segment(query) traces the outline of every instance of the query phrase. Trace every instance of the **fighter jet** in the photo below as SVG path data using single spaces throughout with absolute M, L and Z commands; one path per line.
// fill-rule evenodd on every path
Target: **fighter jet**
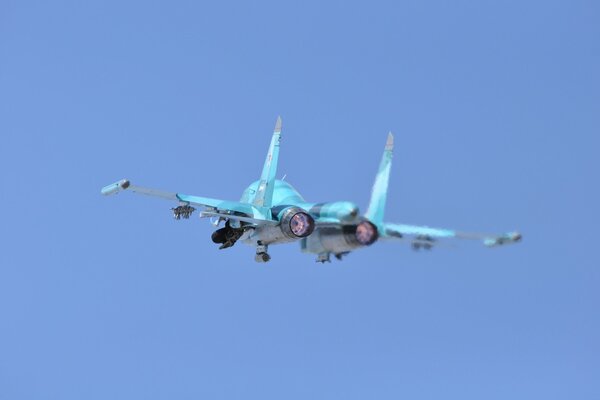
M 175 220 L 188 219 L 196 211 L 196 207 L 202 208 L 199 218 L 210 218 L 215 227 L 224 226 L 212 232 L 212 241 L 224 249 L 232 247 L 239 241 L 255 248 L 255 262 L 268 262 L 271 258 L 268 252 L 269 245 L 298 242 L 302 252 L 316 254 L 316 262 L 330 262 L 332 255 L 340 260 L 352 251 L 368 247 L 381 240 L 406 241 L 416 250 L 423 249 L 428 250 L 437 245 L 441 239 L 455 238 L 480 240 L 485 246 L 492 247 L 518 242 L 523 237 L 517 232 L 495 235 L 466 233 L 453 230 L 384 222 L 384 215 L 395 138 L 390 131 L 371 193 L 370 201 L 366 213 L 361 214 L 358 206 L 353 202 L 345 201 L 319 203 L 307 202 L 290 183 L 276 178 L 281 136 L 282 122 L 280 116 L 276 123 L 260 179 L 246 187 L 239 201 L 230 201 L 159 190 L 135 185 L 125 178 L 101 189 L 102 195 L 110 195 L 125 191 L 161 198 L 179 203 L 171 209 Z

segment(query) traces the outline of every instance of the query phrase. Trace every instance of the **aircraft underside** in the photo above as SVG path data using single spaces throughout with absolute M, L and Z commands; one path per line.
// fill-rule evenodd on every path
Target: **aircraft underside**
M 302 237 L 287 233 L 282 229 L 281 225 L 256 227 L 246 224 L 232 225 L 228 220 L 223 227 L 213 232 L 211 238 L 214 243 L 220 244 L 219 250 L 232 247 L 239 241 L 247 245 L 256 246 L 256 262 L 269 262 L 268 246 L 276 244 L 282 244 L 299 241 L 302 252 L 316 254 L 318 262 L 329 262 L 332 254 L 339 260 L 352 251 L 373 244 L 378 238 L 377 228 L 371 222 L 359 219 L 354 223 L 341 226 L 334 226 L 316 227 L 309 236 Z

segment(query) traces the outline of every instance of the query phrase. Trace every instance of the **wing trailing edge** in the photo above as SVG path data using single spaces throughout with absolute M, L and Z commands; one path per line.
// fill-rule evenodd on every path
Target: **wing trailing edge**
M 481 241 L 486 247 L 495 247 L 520 242 L 523 236 L 518 232 L 511 232 L 503 234 L 495 234 L 473 233 L 462 232 L 449 229 L 432 228 L 427 226 L 419 226 L 402 224 L 384 223 L 382 233 L 384 238 L 393 239 L 406 239 L 418 243 L 428 243 L 432 244 L 441 239 L 463 239 Z
M 102 195 L 113 195 L 123 191 L 128 191 L 152 197 L 157 197 L 167 200 L 176 201 L 181 204 L 199 206 L 208 209 L 203 213 L 207 216 L 212 213 L 216 216 L 220 216 L 225 218 L 258 224 L 271 224 L 274 222 L 269 215 L 265 214 L 263 209 L 256 207 L 251 204 L 190 195 L 181 193 L 169 192 L 157 189 L 133 185 L 127 178 L 101 188 Z

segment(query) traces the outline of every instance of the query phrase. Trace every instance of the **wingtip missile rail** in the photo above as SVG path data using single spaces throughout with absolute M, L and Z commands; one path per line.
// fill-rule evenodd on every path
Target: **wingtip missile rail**
M 122 180 L 106 186 L 101 189 L 101 193 L 106 196 L 115 194 L 123 190 L 125 190 L 130 186 L 130 182 L 126 179 L 122 179 Z
M 518 232 L 511 232 L 504 235 L 498 237 L 485 239 L 483 244 L 488 247 L 493 247 L 516 243 L 522 240 L 522 234 Z

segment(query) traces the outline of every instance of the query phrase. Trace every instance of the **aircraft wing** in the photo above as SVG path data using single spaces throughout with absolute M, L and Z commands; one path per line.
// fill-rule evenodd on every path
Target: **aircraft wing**
M 129 180 L 124 179 L 102 188 L 101 193 L 105 195 L 112 195 L 124 191 L 128 191 L 149 196 L 156 197 L 179 202 L 184 204 L 204 207 L 208 210 L 204 212 L 200 216 L 212 216 L 219 217 L 247 222 L 259 225 L 264 224 L 272 224 L 277 222 L 268 218 L 262 210 L 250 204 L 190 195 L 179 193 L 168 192 L 156 189 L 139 186 L 131 184 Z
M 417 247 L 421 246 L 430 247 L 439 239 L 453 238 L 477 240 L 481 241 L 485 246 L 492 247 L 519 242 L 522 238 L 521 234 L 517 232 L 513 232 L 497 235 L 493 235 L 477 233 L 468 233 L 447 229 L 432 228 L 425 226 L 419 226 L 400 224 L 388 223 L 384 223 L 383 226 L 382 238 L 397 239 L 407 238 L 412 241 L 413 245 Z

